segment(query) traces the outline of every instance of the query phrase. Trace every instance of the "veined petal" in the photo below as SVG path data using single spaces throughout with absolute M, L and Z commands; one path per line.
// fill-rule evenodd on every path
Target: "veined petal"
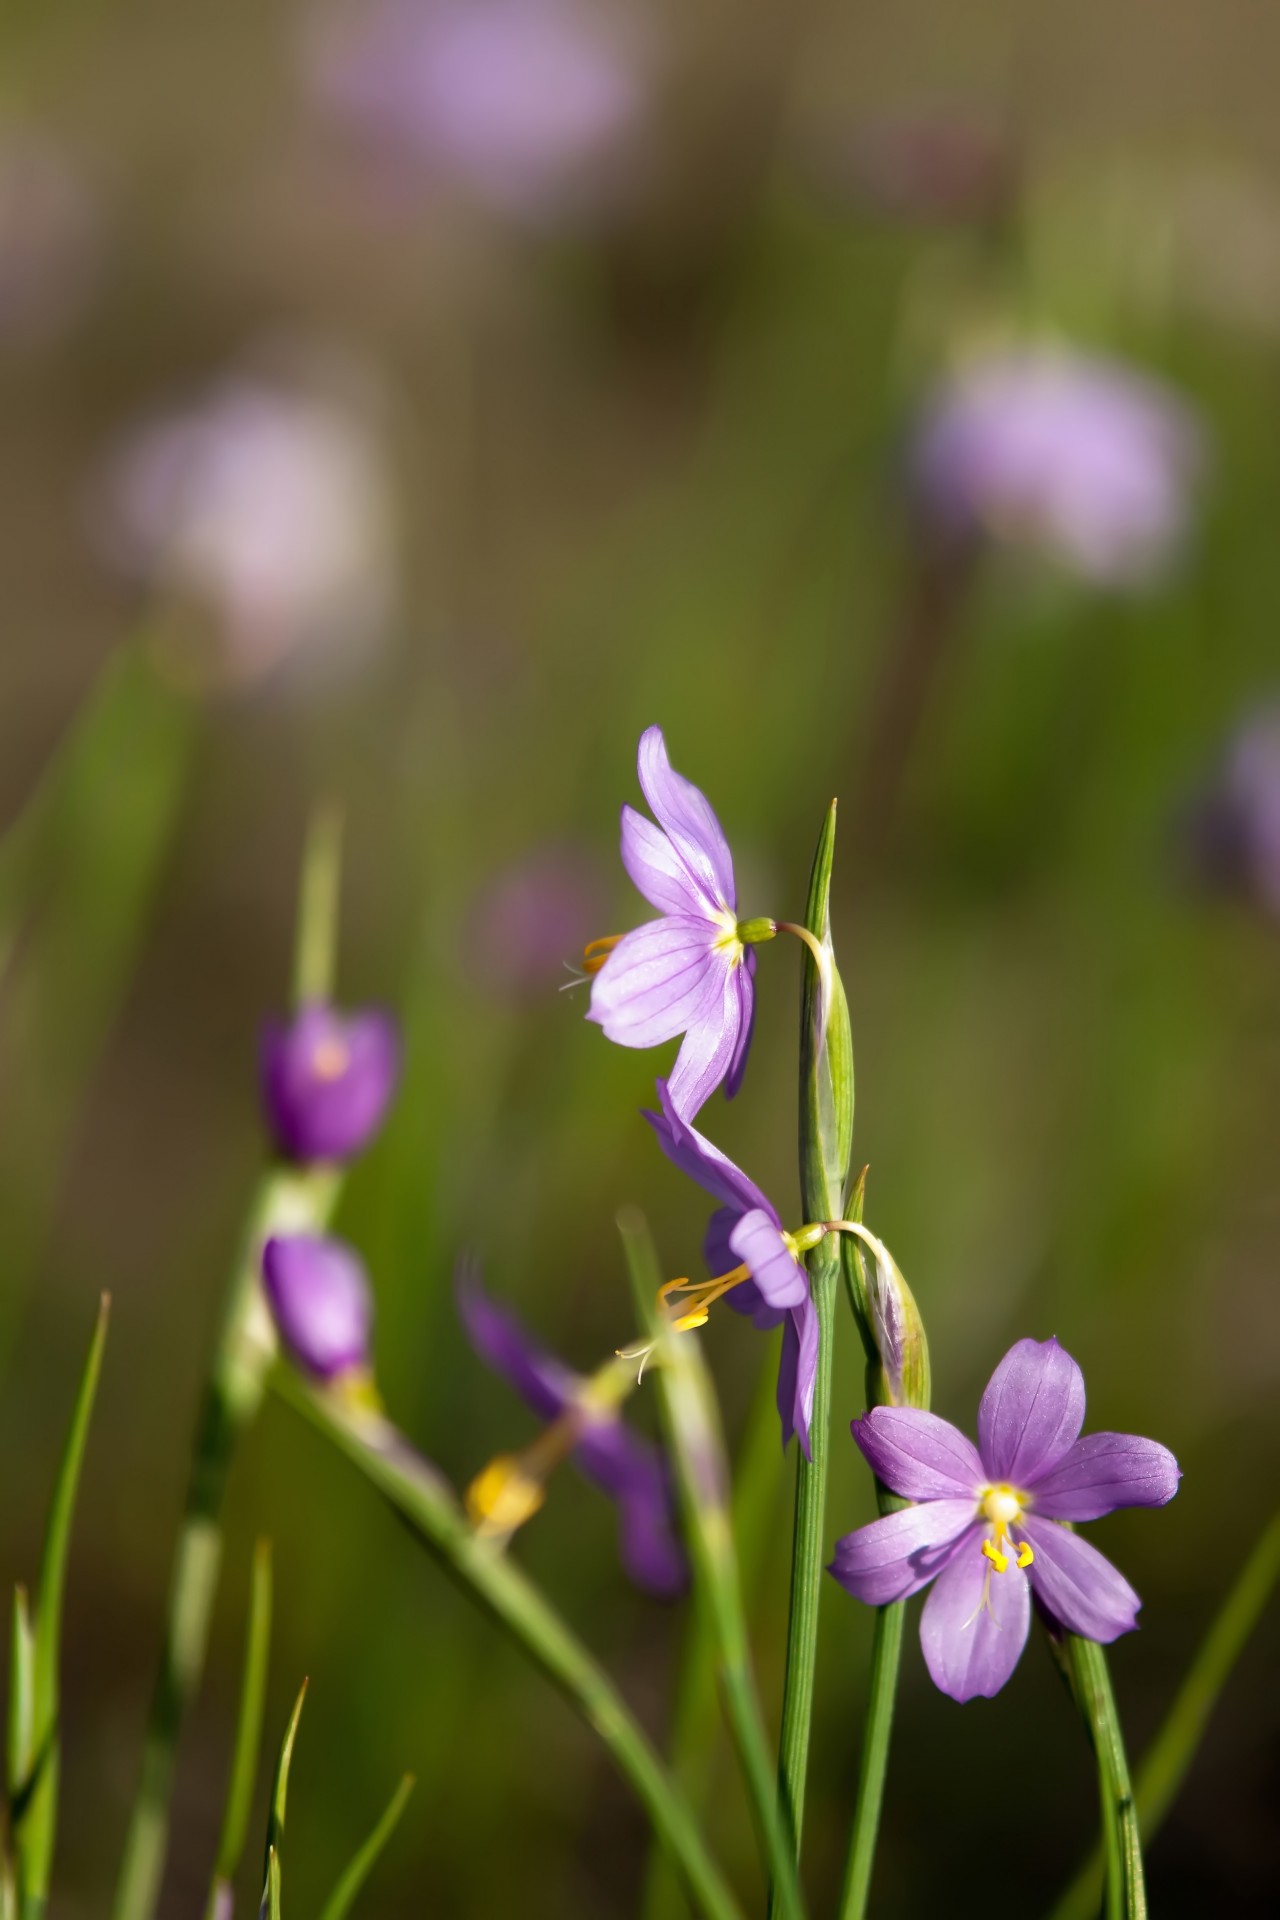
M 714 958 L 725 963 L 719 993 L 715 993 L 709 976 L 706 998 L 696 1017 L 689 1021 L 686 1034 L 667 1082 L 672 1105 L 687 1121 L 693 1118 L 724 1079 L 738 1050 L 741 1004 L 735 977 L 742 969 L 717 952 Z
M 983 1395 L 978 1414 L 978 1448 L 990 1479 L 1025 1487 L 1040 1478 L 1061 1460 L 1080 1433 L 1085 1411 L 1085 1387 L 1080 1367 L 1053 1339 L 1041 1343 L 1026 1338 L 1011 1348 L 997 1367 Z
M 975 1510 L 978 1492 L 987 1478 L 975 1446 L 956 1428 L 938 1416 L 923 1410 L 904 1407 L 878 1407 L 852 1425 L 853 1438 L 876 1475 L 892 1492 L 914 1501 L 968 1497 Z
M 757 951 L 752 945 L 746 951 L 731 977 L 738 996 L 740 1009 L 737 1041 L 724 1082 L 725 1097 L 730 1100 L 738 1093 L 744 1076 L 755 1024 L 755 1005 L 754 982 L 757 963 Z
M 1136 1627 L 1141 1601 L 1134 1589 L 1101 1553 L 1084 1540 L 1053 1521 L 1027 1518 L 1018 1525 L 1031 1543 L 1035 1557 L 1029 1573 L 1037 1598 L 1049 1613 L 1067 1629 L 1092 1640 L 1108 1643 Z
M 621 856 L 628 875 L 644 897 L 662 912 L 680 914 L 707 914 L 719 911 L 719 903 L 692 874 L 670 837 L 628 805 L 623 805 L 621 817 Z
M 777 1220 L 776 1214 L 759 1188 L 731 1161 L 676 1110 L 666 1080 L 655 1083 L 661 1111 L 645 1111 L 644 1116 L 650 1123 L 667 1158 L 722 1205 L 739 1214 L 760 1207 Z
M 1126 1434 L 1099 1432 L 1080 1438 L 1051 1470 L 1030 1484 L 1036 1512 L 1052 1519 L 1074 1522 L 1095 1519 L 1122 1507 L 1164 1505 L 1177 1490 L 1181 1474 L 1176 1459 L 1168 1449 L 1153 1440 Z
M 668 915 L 625 934 L 593 980 L 589 1018 L 602 1026 L 608 1038 L 627 1047 L 646 1048 L 663 1043 L 684 1031 L 705 1005 L 711 983 L 720 991 L 728 957 L 715 949 L 710 923 L 688 915 Z
M 808 1299 L 808 1279 L 804 1268 L 786 1243 L 772 1213 L 758 1208 L 743 1214 L 729 1235 L 729 1245 L 739 1261 L 747 1266 L 763 1300 L 771 1307 L 793 1309 Z
M 874 1606 L 909 1597 L 934 1579 L 973 1534 L 975 1545 L 982 1529 L 975 1523 L 973 1500 L 948 1499 L 924 1502 L 887 1515 L 839 1539 L 829 1571 L 855 1597 Z
M 737 907 L 731 852 L 714 811 L 700 790 L 671 767 L 661 729 L 652 725 L 641 737 L 638 752 L 638 772 L 643 793 L 658 823 L 670 837 L 690 873 L 713 899 L 731 911 Z
M 803 1304 L 791 1310 L 784 1321 L 777 1395 L 784 1449 L 794 1434 L 798 1434 L 806 1458 L 811 1458 L 810 1428 L 816 1381 L 820 1332 L 816 1308 L 807 1293 Z
M 974 1527 L 935 1582 L 921 1615 L 920 1638 L 926 1664 L 935 1684 L 952 1699 L 962 1702 L 978 1697 L 993 1697 L 1010 1677 L 1026 1642 L 1030 1620 L 1030 1594 L 1026 1574 L 1011 1560 L 1005 1572 L 997 1573 L 981 1550 L 985 1527 Z

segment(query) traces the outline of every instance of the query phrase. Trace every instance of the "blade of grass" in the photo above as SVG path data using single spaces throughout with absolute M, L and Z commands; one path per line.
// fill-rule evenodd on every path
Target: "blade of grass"
M 264 1858 L 264 1874 L 269 1882 L 273 1857 L 278 1867 L 285 1826 L 288 1786 L 294 1749 L 302 1711 L 305 1703 L 309 1682 L 304 1678 L 295 1701 L 278 1754 L 269 1808 L 266 1848 Z
M 47 1903 L 55 1840 L 59 1767 L 59 1675 L 61 1626 L 72 1522 L 104 1350 L 110 1301 L 103 1295 L 77 1395 L 54 1490 L 38 1582 L 32 1632 L 30 1765 L 24 1781 L 12 1783 L 19 1805 L 11 1837 L 15 1853 L 20 1911 L 24 1920 L 38 1920 Z
M 1280 1518 L 1277 1514 L 1266 1527 L 1208 1631 L 1165 1718 L 1137 1770 L 1134 1794 L 1143 1841 L 1150 1844 L 1177 1796 L 1198 1751 L 1219 1697 L 1280 1578 Z M 1105 1862 L 1101 1848 L 1096 1849 L 1054 1908 L 1050 1920 L 1091 1920 L 1099 1908 Z
M 320 1920 L 345 1920 L 360 1892 L 395 1830 L 415 1784 L 414 1776 L 406 1774 L 401 1780 L 381 1817 L 346 1869 L 321 1913 Z
M 34 1671 L 35 1643 L 26 1589 L 20 1584 L 15 1587 L 11 1643 L 10 1683 L 7 1728 L 7 1783 L 10 1828 L 15 1822 L 18 1792 L 29 1779 L 33 1754 L 34 1732 Z
M 443 1478 L 384 1419 L 311 1389 L 289 1369 L 278 1364 L 270 1381 L 282 1399 L 299 1410 L 395 1509 L 443 1568 L 535 1662 L 603 1742 L 639 1799 L 677 1867 L 695 1909 L 711 1920 L 741 1920 L 741 1910 L 711 1857 L 690 1811 L 609 1676 L 520 1569 L 491 1541 L 478 1538 Z
M 261 1539 L 256 1546 L 253 1566 L 244 1672 L 230 1779 L 206 1920 L 218 1920 L 228 1907 L 231 1886 L 243 1852 L 260 1749 L 268 1666 L 272 1602 L 272 1578 L 270 1542 Z

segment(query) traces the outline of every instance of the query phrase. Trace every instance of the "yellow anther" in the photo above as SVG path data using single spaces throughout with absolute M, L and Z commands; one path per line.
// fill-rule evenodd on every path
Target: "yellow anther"
M 593 975 L 601 969 L 611 953 L 623 936 L 613 935 L 596 939 L 586 945 L 583 951 L 583 971 L 588 975 Z
M 1009 1562 L 1008 1556 L 1000 1550 L 991 1540 L 987 1539 L 983 1541 L 982 1549 L 983 1555 L 987 1557 L 995 1571 L 1001 1574 L 1008 1570 Z
M 1025 1569 L 1033 1563 L 1035 1556 L 1029 1543 L 1024 1540 L 1018 1548 L 1016 1563 L 1018 1568 Z
M 312 1050 L 311 1063 L 315 1076 L 323 1082 L 336 1080 L 346 1073 L 350 1063 L 350 1052 L 345 1042 L 336 1036 L 330 1035 L 321 1039 Z
M 508 1454 L 496 1457 L 471 1483 L 465 1495 L 467 1514 L 483 1537 L 506 1536 L 525 1523 L 544 1504 L 545 1494 L 542 1485 L 525 1471 L 518 1456 Z
M 685 1332 L 697 1329 L 706 1324 L 709 1318 L 709 1310 L 704 1306 L 694 1308 L 677 1318 L 673 1323 L 673 1330 L 677 1332 Z

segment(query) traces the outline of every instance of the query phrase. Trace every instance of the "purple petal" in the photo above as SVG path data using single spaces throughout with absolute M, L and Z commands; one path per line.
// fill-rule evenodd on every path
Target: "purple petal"
M 1055 1619 L 1068 1629 L 1092 1640 L 1108 1643 L 1136 1627 L 1141 1600 L 1132 1587 L 1101 1553 L 1081 1538 L 1055 1522 L 1032 1518 L 1021 1521 L 1018 1530 L 1029 1539 L 1035 1556 L 1029 1574 L 1038 1600 Z
M 688 1585 L 688 1563 L 674 1529 L 671 1491 L 666 1473 L 657 1465 L 656 1472 L 618 1496 L 619 1520 L 619 1552 L 625 1571 L 637 1586 L 658 1597 L 666 1598 L 678 1596 Z
M 975 1526 L 937 1580 L 923 1609 L 920 1626 L 921 1645 L 929 1672 L 938 1688 L 956 1701 L 995 1696 L 1009 1678 L 1026 1643 L 1030 1620 L 1030 1597 L 1027 1576 L 1011 1561 L 1004 1573 L 997 1573 L 981 1550 L 986 1528 Z
M 1157 1442 L 1132 1435 L 1102 1432 L 1080 1438 L 1051 1470 L 1032 1484 L 1035 1511 L 1053 1519 L 1076 1522 L 1097 1518 L 1123 1507 L 1165 1505 L 1176 1493 L 1181 1474 L 1172 1452 Z
M 808 1299 L 808 1280 L 804 1269 L 785 1241 L 773 1215 L 761 1209 L 753 1209 L 742 1216 L 730 1235 L 729 1243 L 738 1260 L 747 1266 L 763 1300 L 771 1307 L 793 1309 Z
M 645 1111 L 644 1116 L 650 1123 L 667 1158 L 722 1205 L 742 1214 L 754 1208 L 761 1208 L 777 1220 L 777 1215 L 758 1187 L 717 1148 L 678 1113 L 671 1099 L 667 1082 L 660 1079 L 655 1083 L 661 1112 Z
M 588 1018 L 602 1026 L 609 1040 L 638 1049 L 659 1045 L 682 1032 L 702 1014 L 705 1005 L 721 996 L 728 957 L 714 948 L 714 930 L 706 920 L 687 915 L 670 915 L 647 923 L 623 936 L 593 980 Z
M 480 1285 L 475 1264 L 460 1260 L 455 1273 L 455 1290 L 459 1315 L 472 1346 L 484 1363 L 509 1384 L 539 1418 L 548 1421 L 555 1419 L 573 1399 L 582 1383 L 580 1377 L 546 1351 L 528 1331 L 515 1313 L 494 1301 Z
M 755 1017 L 755 1003 L 754 982 L 757 963 L 756 947 L 752 946 L 747 948 L 741 962 L 731 975 L 739 1000 L 739 1017 L 737 1041 L 724 1082 L 725 1098 L 733 1099 L 741 1086 L 754 1033 Z
M 882 1605 L 917 1593 L 944 1569 L 971 1531 L 977 1535 L 973 1500 L 944 1499 L 922 1503 L 888 1514 L 838 1540 L 830 1572 L 855 1597 L 871 1605 Z
M 688 870 L 709 897 L 726 910 L 735 911 L 736 901 L 732 855 L 715 813 L 701 791 L 671 767 L 661 729 L 653 725 L 641 737 L 638 752 L 638 770 L 641 787 L 655 818 L 671 839 Z
M 293 1160 L 305 1163 L 347 1160 L 363 1149 L 379 1128 L 392 1098 L 399 1070 L 399 1047 L 395 1023 L 383 1012 L 368 1010 L 345 1016 L 327 1004 L 311 1003 L 289 1023 L 267 1022 L 260 1045 L 260 1076 L 267 1119 L 279 1149 Z
M 373 1312 L 372 1295 L 366 1271 L 355 1249 L 335 1237 L 315 1234 L 295 1234 L 269 1237 L 261 1253 L 264 1288 L 278 1331 L 295 1360 L 322 1381 L 368 1365 Z
M 794 1434 L 798 1434 L 806 1458 L 811 1458 L 810 1427 L 814 1397 L 819 1348 L 819 1323 L 816 1309 L 807 1294 L 803 1304 L 789 1312 L 784 1323 L 777 1394 L 784 1449 Z
M 897 1495 L 917 1501 L 968 1497 L 972 1505 L 987 1477 L 976 1449 L 954 1426 L 934 1414 L 919 1409 L 879 1407 L 852 1423 L 852 1435 L 876 1476 Z
M 667 1082 L 674 1108 L 686 1119 L 691 1121 L 726 1076 L 738 1051 L 742 1010 L 736 979 L 742 968 L 731 961 L 726 965 L 719 994 L 714 994 L 709 983 L 706 999 L 696 1018 L 691 1021 Z M 716 953 L 716 961 L 725 957 Z
M 1084 1379 L 1076 1362 L 1052 1339 L 1042 1343 L 1026 1338 L 1011 1348 L 997 1367 L 982 1398 L 978 1418 L 978 1447 L 990 1478 L 1026 1488 L 1061 1460 L 1081 1431 L 1085 1408 Z
M 646 899 L 663 913 L 704 915 L 718 910 L 718 905 L 693 878 L 670 838 L 630 806 L 623 805 L 621 819 L 621 857 L 632 882 Z

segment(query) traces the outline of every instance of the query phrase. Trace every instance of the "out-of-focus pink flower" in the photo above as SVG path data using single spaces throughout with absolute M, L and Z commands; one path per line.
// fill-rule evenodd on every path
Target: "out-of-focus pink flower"
M 971 362 L 932 400 L 917 433 L 912 454 L 913 484 L 924 511 L 941 531 L 962 537 L 980 534 L 1044 547 L 1082 577 L 1104 587 L 1141 587 L 1164 570 L 1181 544 L 1190 517 L 1193 487 L 1203 459 L 1202 435 L 1188 408 L 1172 390 L 1120 363 L 1049 348 L 1026 348 L 989 355 Z
M 602 875 L 588 850 L 568 843 L 541 845 L 487 879 L 472 903 L 464 936 L 468 971 L 493 993 L 512 998 L 542 995 L 565 983 L 566 958 L 582 950 L 586 933 L 598 922 L 607 897 Z
M 93 506 L 95 526 L 109 555 L 122 569 L 150 583 L 165 599 L 202 615 L 218 642 L 218 673 L 231 681 L 255 679 L 288 657 L 350 648 L 375 639 L 391 612 L 395 575 L 392 502 L 380 439 L 369 413 L 354 402 L 249 377 L 232 377 L 190 406 L 137 429 L 109 459 Z
M 99 222 L 93 194 L 70 154 L 51 136 L 37 129 L 0 128 L 0 341 L 33 339 L 57 332 L 73 316 L 91 285 L 98 256 Z
M 430 176 L 450 180 L 511 215 L 537 219 L 582 211 L 606 199 L 645 115 L 646 85 L 643 64 L 607 12 L 575 0 L 336 0 L 319 15 L 310 64 L 320 103 L 364 141 Z

